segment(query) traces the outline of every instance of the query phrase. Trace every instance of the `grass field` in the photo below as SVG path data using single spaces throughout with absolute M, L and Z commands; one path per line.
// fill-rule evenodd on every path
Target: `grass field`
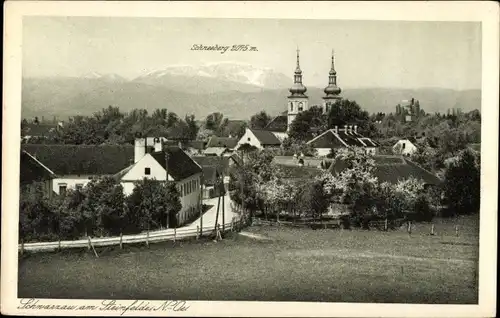
M 101 249 L 99 258 L 86 251 L 30 255 L 19 260 L 19 297 L 53 298 L 226 300 L 297 301 L 416 303 L 450 304 L 463 303 L 478 303 L 476 268 L 477 270 L 479 221 L 477 217 L 464 217 L 457 220 L 435 220 L 435 236 L 429 235 L 430 224 L 416 224 L 411 237 L 403 230 L 387 232 L 352 230 L 316 230 L 279 227 L 251 227 L 243 231 L 266 239 L 258 239 L 240 234 L 232 234 L 221 242 L 201 241 L 153 244 L 149 247 L 128 247 L 124 249 Z M 455 236 L 455 222 L 459 223 L 459 237 Z

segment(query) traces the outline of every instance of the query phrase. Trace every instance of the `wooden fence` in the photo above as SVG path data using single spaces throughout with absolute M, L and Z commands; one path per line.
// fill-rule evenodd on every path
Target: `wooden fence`
M 132 244 L 143 243 L 147 244 L 166 241 L 175 241 L 189 238 L 210 237 L 216 237 L 217 232 L 222 233 L 223 229 L 225 233 L 238 231 L 248 223 L 244 219 L 233 217 L 232 221 L 226 222 L 223 227 L 222 224 L 218 224 L 217 230 L 214 224 L 202 226 L 203 228 L 191 226 L 181 228 L 161 230 L 148 232 L 132 235 L 122 235 L 118 237 L 93 238 L 89 237 L 79 240 L 63 241 L 43 242 L 19 244 L 18 249 L 22 254 L 26 251 L 33 252 L 55 251 L 57 250 L 75 248 L 83 248 L 94 249 L 94 247 L 113 246 L 118 246 L 122 247 L 125 244 Z

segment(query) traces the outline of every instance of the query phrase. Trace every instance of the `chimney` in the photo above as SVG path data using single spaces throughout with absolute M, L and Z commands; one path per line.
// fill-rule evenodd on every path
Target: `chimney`
M 354 125 L 354 133 L 357 134 L 357 130 L 358 126 L 356 125 Z
M 157 137 L 155 138 L 154 139 L 154 151 L 157 152 L 161 152 L 163 147 L 163 144 L 162 139 L 161 139 Z
M 146 138 L 136 138 L 134 144 L 134 163 L 138 162 L 141 158 L 145 156 L 146 152 Z

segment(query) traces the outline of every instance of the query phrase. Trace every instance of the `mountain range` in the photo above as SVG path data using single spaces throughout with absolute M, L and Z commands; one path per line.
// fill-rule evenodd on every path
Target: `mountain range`
M 75 115 L 89 115 L 109 105 L 117 106 L 123 111 L 129 111 L 135 108 L 146 109 L 151 112 L 157 108 L 165 108 L 182 116 L 193 113 L 198 118 L 203 118 L 210 113 L 219 112 L 232 119 L 249 119 L 251 115 L 263 110 L 270 114 L 277 114 L 286 110 L 286 100 L 288 89 L 293 80 L 285 75 L 268 68 L 258 68 L 247 64 L 231 63 L 210 63 L 202 66 L 178 65 L 152 71 L 133 79 L 128 79 L 116 74 L 87 73 L 79 77 L 52 77 L 22 78 L 22 118 L 57 116 L 62 119 Z M 413 89 L 391 88 L 348 88 L 343 90 L 342 97 L 356 101 L 364 109 L 370 112 L 394 112 L 395 106 L 403 100 L 414 98 L 420 101 L 421 108 L 428 112 L 445 112 L 450 108 L 460 108 L 464 111 L 481 108 L 481 90 L 467 90 L 459 91 L 442 88 L 417 88 Z M 309 104 L 321 104 L 324 93 L 322 88 L 308 87 Z

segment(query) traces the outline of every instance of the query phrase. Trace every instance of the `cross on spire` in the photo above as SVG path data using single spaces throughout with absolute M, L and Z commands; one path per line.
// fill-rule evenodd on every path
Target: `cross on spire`
M 300 68 L 300 64 L 299 59 L 300 59 L 299 54 L 300 51 L 297 45 L 297 51 L 296 49 L 297 54 L 296 67 L 296 72 L 301 72 Z

